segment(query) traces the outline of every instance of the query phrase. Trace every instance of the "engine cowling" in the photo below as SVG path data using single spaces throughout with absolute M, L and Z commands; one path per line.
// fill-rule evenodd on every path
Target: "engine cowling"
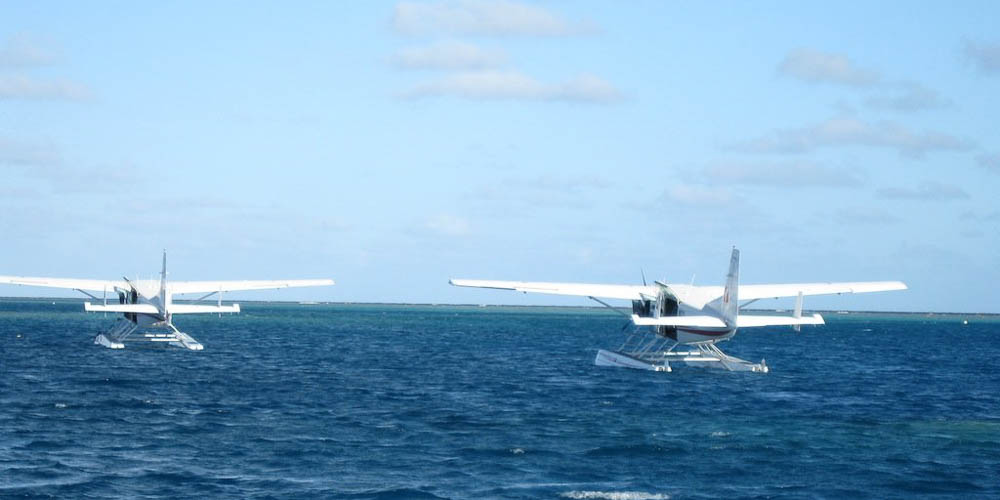
M 654 318 L 664 316 L 673 316 L 677 314 L 678 308 L 678 302 L 666 294 L 662 293 L 654 300 L 632 300 L 632 307 L 633 314 L 645 318 Z M 655 329 L 657 334 L 676 340 L 676 328 L 671 326 L 656 326 Z

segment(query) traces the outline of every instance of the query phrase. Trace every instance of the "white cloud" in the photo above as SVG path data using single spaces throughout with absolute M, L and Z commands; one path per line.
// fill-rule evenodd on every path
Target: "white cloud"
M 502 181 L 502 184 L 510 188 L 517 189 L 528 189 L 561 193 L 566 194 L 576 194 L 583 190 L 592 189 L 605 189 L 613 186 L 610 182 L 602 178 L 591 176 L 558 177 L 550 175 L 543 175 L 538 177 L 528 178 L 512 178 Z
M 951 104 L 949 100 L 943 98 L 935 91 L 914 82 L 883 82 L 880 74 L 873 70 L 859 68 L 845 55 L 825 52 L 809 49 L 799 49 L 789 53 L 778 67 L 778 73 L 810 83 L 828 83 L 876 89 L 880 93 L 865 100 L 866 105 L 873 108 L 904 112 L 910 112 L 947 106 Z
M 638 210 L 653 223 L 655 227 L 664 227 L 670 230 L 686 234 L 692 234 L 702 231 L 711 233 L 721 231 L 727 234 L 732 234 L 765 230 L 772 233 L 785 230 L 774 215 L 763 212 L 750 200 L 741 195 L 738 191 L 726 186 L 713 186 L 704 184 L 678 182 L 668 185 L 657 198 L 629 199 L 622 202 L 622 207 Z
M 964 49 L 966 56 L 970 58 L 981 73 L 990 74 L 1000 73 L 1000 44 L 996 44 L 976 42 L 967 42 Z
M 33 144 L 0 137 L 0 165 L 4 164 L 19 165 L 52 165 L 60 162 L 61 157 L 60 153 L 56 147 L 50 144 Z
M 967 257 L 954 250 L 931 244 L 921 243 L 911 243 L 907 241 L 903 241 L 898 249 L 889 255 L 894 260 L 915 262 L 922 263 L 931 263 L 938 267 L 943 263 L 950 263 L 968 261 Z M 922 272 L 929 268 L 922 266 Z
M 779 65 L 778 71 L 788 76 L 812 83 L 831 83 L 858 86 L 867 86 L 877 83 L 880 77 L 876 72 L 855 67 L 845 55 L 823 52 L 811 49 L 798 49 L 789 53 Z
M 79 167 L 59 166 L 49 169 L 34 169 L 29 174 L 47 184 L 52 193 L 59 194 L 92 194 L 97 193 L 104 194 L 109 193 L 120 194 L 147 184 L 148 178 L 142 175 L 138 167 L 130 164 L 93 167 Z
M 7 200 L 15 199 L 24 200 L 36 200 L 42 197 L 44 194 L 35 189 L 20 187 L 11 187 L 5 186 L 0 188 L 0 199 Z
M 83 100 L 91 97 L 92 93 L 88 87 L 79 83 L 64 79 L 46 80 L 39 79 L 20 73 L 11 72 L 0 75 L 0 99 L 74 100 Z M 0 68 L 25 68 L 55 64 L 59 58 L 55 51 L 44 44 L 25 35 L 18 35 L 8 39 L 4 45 L 0 46 Z
M 517 71 L 485 71 L 456 73 L 439 79 L 421 84 L 401 95 L 407 98 L 434 97 L 459 97 L 471 99 L 493 99 L 594 102 L 612 102 L 621 99 L 621 94 L 611 83 L 592 75 L 582 75 L 560 84 L 546 84 Z
M 833 216 L 836 221 L 846 225 L 888 225 L 898 223 L 901 219 L 880 208 L 871 208 L 849 207 L 838 210 Z
M 963 212 L 960 216 L 960 219 L 964 221 L 969 221 L 977 223 L 988 222 L 1000 222 L 1000 211 L 996 210 L 986 213 L 970 211 Z
M 0 75 L 0 99 L 81 100 L 89 99 L 92 95 L 90 89 L 84 85 L 66 80 L 43 81 L 34 79 L 23 75 Z
M 872 124 L 850 117 L 832 118 L 819 124 L 796 129 L 778 130 L 766 136 L 738 145 L 735 149 L 751 152 L 766 153 L 798 153 L 807 152 L 823 147 L 867 146 L 894 149 L 904 156 L 918 157 L 929 151 L 966 150 L 972 146 L 969 142 L 944 133 L 936 132 L 918 133 L 910 130 L 904 126 L 893 122 L 882 122 Z
M 895 187 L 879 189 L 877 193 L 879 197 L 890 199 L 896 199 L 926 201 L 950 201 L 970 198 L 969 194 L 960 187 L 935 181 L 928 181 L 921 183 L 916 189 Z
M 614 184 L 606 179 L 590 175 L 560 176 L 545 174 L 540 176 L 507 178 L 490 182 L 466 194 L 467 198 L 478 203 L 486 203 L 492 206 L 501 207 L 501 212 L 505 217 L 515 213 L 524 217 L 536 217 L 539 208 L 554 209 L 590 210 L 599 205 L 605 197 L 596 196 L 596 192 L 612 188 Z
M 581 23 L 571 23 L 560 16 L 540 7 L 507 0 L 457 0 L 451 1 L 417 2 L 409 1 L 399 2 L 396 6 L 392 21 L 395 31 L 407 35 L 483 35 L 496 36 L 517 35 L 540 36 L 562 36 L 584 33 L 593 29 Z
M 56 52 L 42 43 L 24 34 L 20 34 L 9 38 L 4 45 L 0 47 L 0 67 L 17 67 L 40 66 L 52 64 L 58 59 Z
M 935 91 L 915 83 L 905 83 L 897 87 L 903 92 L 892 95 L 883 95 L 870 97 L 864 102 L 870 107 L 895 111 L 908 112 L 944 107 L 951 104 L 949 100 L 943 98 Z
M 667 202 L 699 207 L 710 206 L 724 206 L 741 200 L 728 189 L 722 188 L 699 185 L 683 184 L 679 184 L 670 187 L 664 192 L 663 197 Z
M 861 180 L 854 174 L 845 170 L 832 168 L 805 162 L 795 162 L 793 163 L 749 164 L 739 163 L 725 163 L 709 166 L 703 170 L 704 175 L 716 183 L 754 185 L 782 187 L 853 187 L 861 185 Z
M 428 219 L 425 223 L 425 228 L 439 235 L 452 236 L 460 236 L 468 234 L 470 230 L 470 225 L 467 219 L 463 217 L 447 214 L 438 214 Z
M 508 57 L 502 50 L 490 50 L 481 48 L 473 44 L 455 41 L 445 41 L 422 47 L 412 47 L 399 50 L 393 58 L 394 65 L 409 69 L 441 69 L 450 70 L 491 68 L 503 65 Z
M 979 165 L 991 172 L 1000 174 L 1000 153 L 992 153 L 988 154 L 983 154 L 977 157 L 977 161 Z
M 0 137 L 0 171 L 8 187 L 17 182 L 25 182 L 36 187 L 45 186 L 49 192 L 61 194 L 104 193 L 119 190 L 124 186 L 133 187 L 142 184 L 145 180 L 133 165 L 123 165 L 92 167 L 66 164 L 58 147 L 50 143 L 32 143 Z

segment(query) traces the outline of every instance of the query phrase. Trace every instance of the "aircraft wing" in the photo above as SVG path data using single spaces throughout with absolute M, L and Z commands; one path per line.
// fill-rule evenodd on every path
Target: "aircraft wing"
M 305 280 L 254 280 L 232 281 L 177 281 L 168 283 L 169 292 L 173 294 L 198 293 L 225 292 L 232 291 L 274 289 L 293 287 L 325 286 L 334 285 L 334 279 L 307 279 Z
M 114 291 L 116 287 L 122 289 L 129 289 L 129 284 L 124 281 L 118 280 L 112 281 L 83 279 L 61 278 L 29 277 L 7 276 L 0 276 L 0 284 L 6 284 L 71 289 L 95 291 L 99 292 L 108 291 Z
M 658 286 L 632 285 L 621 285 L 570 283 L 538 282 L 506 281 L 453 279 L 448 282 L 455 286 L 498 289 L 537 293 L 632 300 L 646 300 L 657 297 Z
M 452 279 L 449 283 L 456 286 L 500 289 L 524 292 L 597 297 L 630 300 L 646 300 L 657 297 L 659 286 L 536 282 Z M 814 295 L 875 292 L 907 289 L 906 285 L 898 281 L 875 282 L 809 283 L 787 284 L 740 285 L 738 295 L 740 301 L 747 300 L 786 297 L 796 297 L 800 292 L 804 295 Z M 685 284 L 663 284 L 669 293 L 680 301 L 697 309 L 722 296 L 724 288 L 720 286 L 696 286 Z
M 865 293 L 908 289 L 904 283 L 897 281 L 881 281 L 879 282 L 857 282 L 823 283 L 777 284 L 749 285 L 740 285 L 737 297 L 741 300 L 763 299 L 786 297 L 795 297 L 801 292 L 803 296 L 852 293 Z

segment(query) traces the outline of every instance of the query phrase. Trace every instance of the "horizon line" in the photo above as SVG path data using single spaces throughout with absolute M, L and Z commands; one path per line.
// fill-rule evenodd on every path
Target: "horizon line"
M 584 309 L 608 310 L 605 306 L 593 305 L 501 304 L 473 303 L 415 302 L 373 302 L 339 301 L 268 300 L 252 299 L 246 300 L 238 299 L 226 302 L 254 303 L 263 304 L 274 303 L 296 305 L 375 305 L 398 306 L 425 306 L 472 307 L 476 308 L 497 307 L 548 308 Z M 982 312 L 921 311 L 863 310 L 839 309 L 806 309 L 811 312 L 835 314 L 847 313 L 876 314 L 936 315 L 955 315 L 1000 316 L 1000 313 Z M 50 300 L 87 302 L 88 298 L 66 297 L 22 297 L 0 296 L 0 301 L 9 300 L 21 300 L 44 301 Z M 787 308 L 754 308 L 746 311 L 787 311 Z M 199 301 L 181 299 L 174 302 L 197 302 Z M 621 306 L 614 309 L 628 310 L 629 306 Z

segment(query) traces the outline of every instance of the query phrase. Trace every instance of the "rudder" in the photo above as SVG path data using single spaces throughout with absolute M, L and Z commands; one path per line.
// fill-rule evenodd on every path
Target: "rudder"
M 733 327 L 737 326 L 738 307 L 739 271 L 739 250 L 733 247 L 729 269 L 726 279 L 723 296 L 720 305 L 720 311 L 723 320 L 728 326 Z

